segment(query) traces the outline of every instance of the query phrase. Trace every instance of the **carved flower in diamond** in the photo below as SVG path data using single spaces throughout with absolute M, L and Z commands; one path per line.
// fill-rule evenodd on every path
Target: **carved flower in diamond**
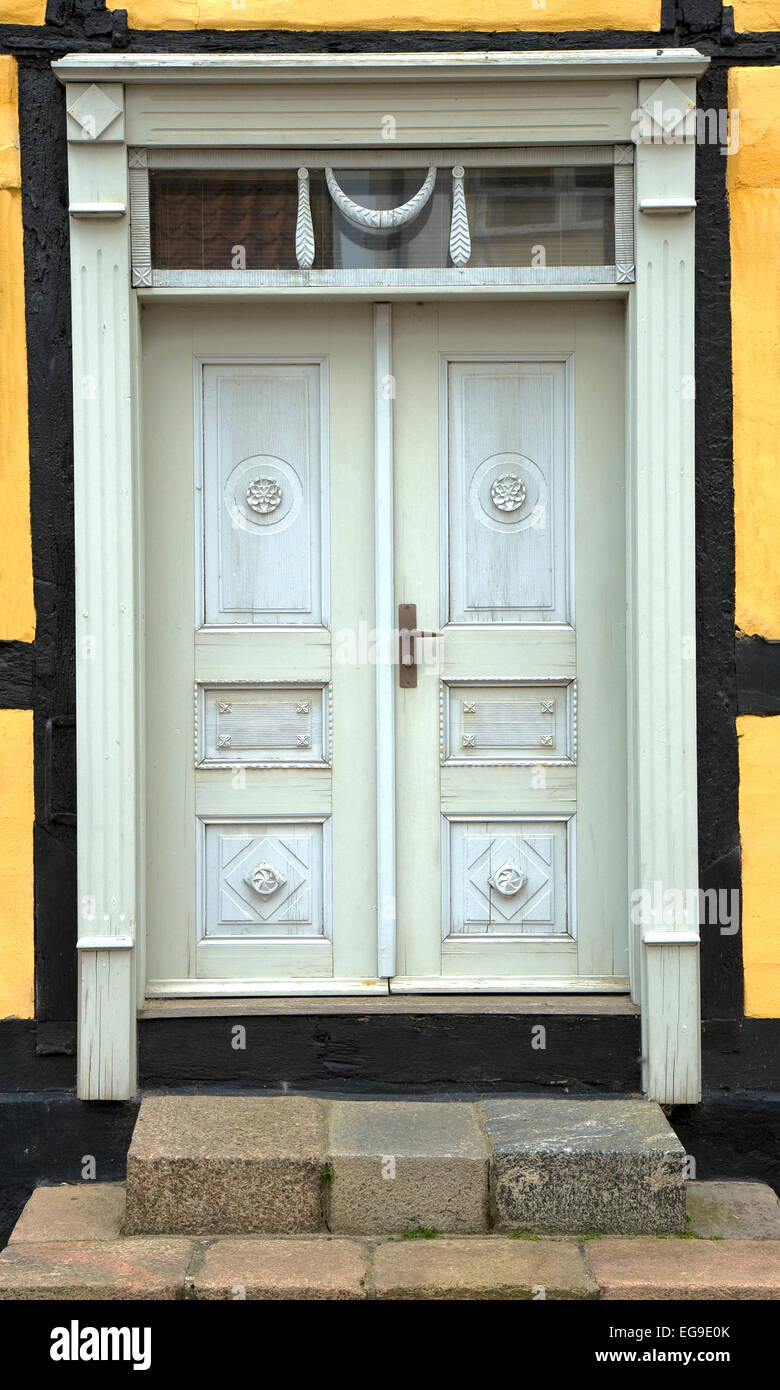
M 516 865 L 510 861 L 506 861 L 488 880 L 489 885 L 504 896 L 513 896 L 522 889 L 526 882 L 526 877 Z
M 247 489 L 246 498 L 248 506 L 257 513 L 265 515 L 275 511 L 282 502 L 282 490 L 279 484 L 275 479 L 268 477 L 259 477 L 250 483 Z
M 525 484 L 517 474 L 506 474 L 494 480 L 490 489 L 491 500 L 498 509 L 507 512 L 511 512 L 521 508 L 526 499 L 527 491 Z
M 268 897 L 286 882 L 286 877 L 267 862 L 261 862 L 247 879 L 249 883 L 261 896 Z

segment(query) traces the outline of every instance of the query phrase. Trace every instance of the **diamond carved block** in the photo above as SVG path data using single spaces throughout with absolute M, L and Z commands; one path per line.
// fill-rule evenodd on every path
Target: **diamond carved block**
M 323 824 L 304 822 L 252 822 L 240 824 L 207 823 L 205 827 L 206 937 L 257 936 L 261 937 L 318 936 L 324 935 L 323 894 Z
M 567 821 L 528 821 L 520 822 L 450 822 L 450 932 L 454 935 L 560 935 L 568 932 L 567 880 L 570 830 Z
M 123 108 L 108 93 L 103 87 L 92 84 L 68 107 L 68 114 L 78 128 L 78 133 L 75 138 L 87 140 L 99 140 L 117 122 L 117 118 L 123 115 Z M 124 135 L 123 122 L 111 130 L 110 140 L 122 140 Z M 117 83 L 118 93 L 122 92 Z
M 670 79 L 666 79 L 641 103 L 641 107 L 650 117 L 653 122 L 667 133 L 674 131 L 694 108 L 694 101 L 685 94 L 679 86 Z

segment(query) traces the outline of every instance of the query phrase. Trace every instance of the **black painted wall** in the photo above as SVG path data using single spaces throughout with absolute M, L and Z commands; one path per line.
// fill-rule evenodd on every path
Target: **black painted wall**
M 713 0 L 664 0 L 661 32 L 540 34 L 128 32 L 124 12 L 106 13 L 99 0 L 49 0 L 46 27 L 0 26 L 0 51 L 18 58 L 28 348 L 33 554 L 38 630 L 34 644 L 0 643 L 0 707 L 32 708 L 35 713 L 36 1022 L 0 1022 L 0 1168 L 6 1171 L 6 1217 L 36 1180 L 78 1179 L 80 1154 L 100 1151 L 100 1176 L 119 1176 L 136 1107 L 83 1105 L 73 1099 L 76 926 L 74 732 L 75 684 L 70 328 L 64 92 L 48 65 L 66 51 L 441 51 L 696 46 L 713 58 L 698 97 L 702 108 L 725 107 L 729 65 L 778 62 L 780 35 L 734 35 L 731 11 Z M 243 1022 L 253 1043 L 238 1065 L 232 1055 L 229 1085 L 381 1094 L 396 1085 L 428 1094 L 491 1090 L 637 1090 L 640 1046 L 637 1019 L 593 1017 L 585 1001 L 580 1018 L 414 1016 L 327 1016 L 144 1021 L 140 1029 L 141 1085 L 154 1088 L 225 1087 L 226 1026 Z M 725 159 L 715 145 L 697 149 L 697 638 L 700 875 L 702 887 L 740 887 L 736 713 L 780 713 L 780 660 L 775 646 L 755 637 L 735 638 L 729 239 Z M 777 1176 L 779 1021 L 743 1019 L 741 941 L 704 925 L 701 951 L 705 1103 L 679 1111 L 674 1120 L 708 1175 Z M 522 1030 L 540 1020 L 548 1025 L 550 1051 L 534 1052 L 523 1045 Z

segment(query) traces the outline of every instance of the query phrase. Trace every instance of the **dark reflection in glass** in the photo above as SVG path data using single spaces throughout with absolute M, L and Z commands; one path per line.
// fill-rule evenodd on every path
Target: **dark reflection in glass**
M 612 167 L 569 167 L 523 170 L 484 168 L 468 171 L 464 183 L 472 243 L 471 266 L 567 266 L 610 265 L 614 263 L 614 200 Z

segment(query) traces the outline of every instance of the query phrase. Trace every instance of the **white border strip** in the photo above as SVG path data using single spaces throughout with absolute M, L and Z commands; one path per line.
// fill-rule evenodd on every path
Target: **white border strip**
M 373 310 L 374 340 L 375 602 L 375 625 L 378 636 L 378 659 L 376 663 L 377 889 L 378 976 L 387 977 L 395 975 L 396 917 L 395 850 L 395 735 L 394 730 L 395 666 L 392 645 L 395 626 L 394 601 L 393 464 L 392 308 L 389 304 L 377 303 Z

